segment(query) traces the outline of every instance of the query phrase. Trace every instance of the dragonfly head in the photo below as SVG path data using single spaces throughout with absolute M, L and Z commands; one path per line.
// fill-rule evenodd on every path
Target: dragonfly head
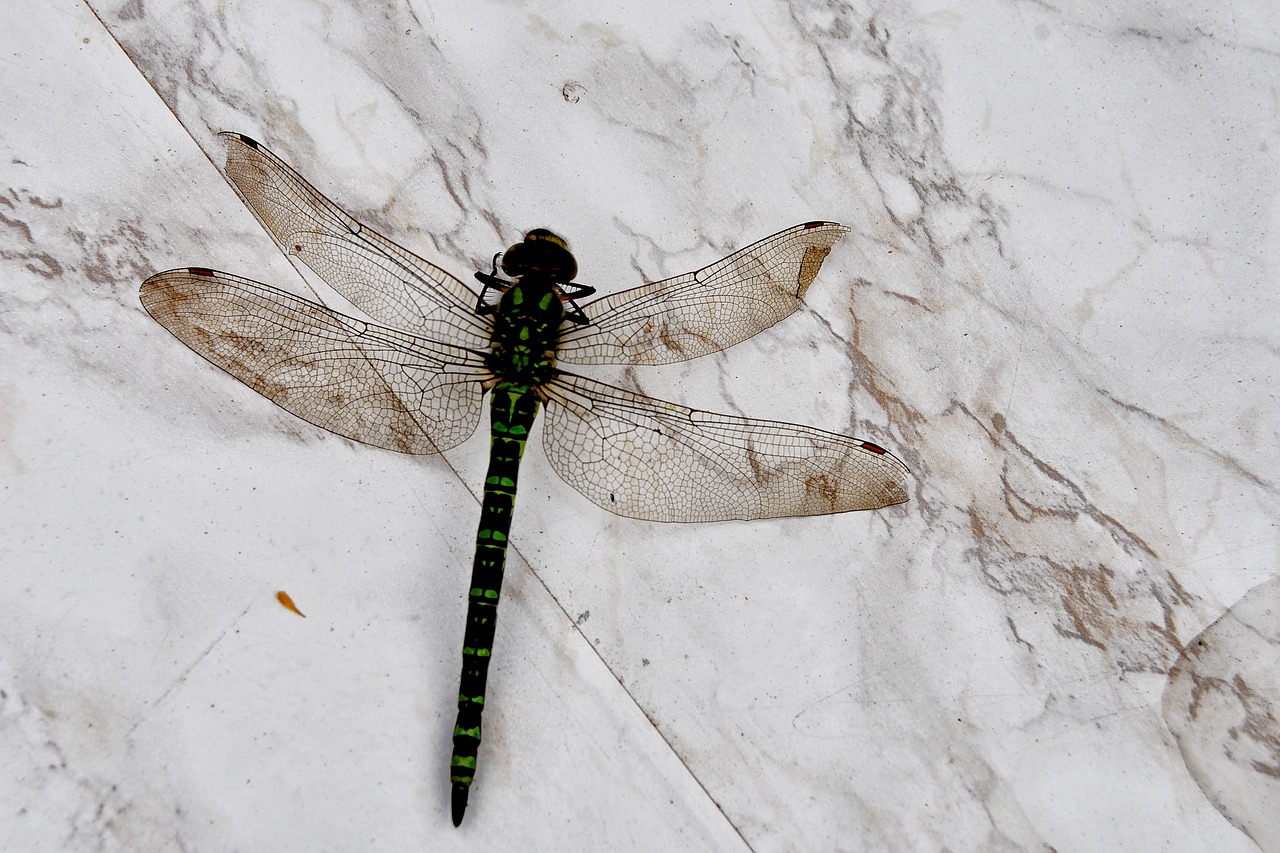
M 548 276 L 557 283 L 569 283 L 576 276 L 577 268 L 576 262 L 565 241 L 547 229 L 530 230 L 526 235 L 523 242 L 512 246 L 502 255 L 502 270 L 509 276 L 516 277 L 532 272 Z

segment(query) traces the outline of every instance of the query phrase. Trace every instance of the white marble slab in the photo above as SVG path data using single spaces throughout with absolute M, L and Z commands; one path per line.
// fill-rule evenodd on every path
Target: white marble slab
M 1272 600 L 1277 566 L 1278 143 L 1280 25 L 1270 4 L 1058 8 L 1047 4 L 847 5 L 214 3 L 194 1 L 2 7 L 0 228 L 0 762 L 0 848 L 31 850 L 305 849 L 1276 850 L 1277 662 Z M 447 768 L 468 567 L 487 443 L 480 436 L 441 458 L 410 458 L 353 444 L 298 421 L 190 353 L 141 311 L 136 287 L 152 271 L 199 263 L 307 293 L 311 283 L 286 262 L 222 178 L 219 129 L 258 137 L 362 220 L 465 277 L 534 225 L 569 237 L 585 281 L 607 292 L 696 267 L 792 223 L 829 217 L 855 229 L 829 258 L 803 312 L 728 353 L 669 368 L 593 374 L 699 407 L 802 422 L 864 437 L 894 450 L 916 473 L 911 503 L 876 513 L 719 525 L 651 525 L 601 513 L 555 477 L 536 447 L 526 456 L 477 785 L 462 829 L 449 825 Z M 305 620 L 276 603 L 277 589 L 292 595 Z

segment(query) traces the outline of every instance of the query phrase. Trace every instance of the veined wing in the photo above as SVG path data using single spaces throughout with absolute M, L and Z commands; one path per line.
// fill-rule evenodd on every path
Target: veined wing
M 243 199 L 287 254 L 298 258 L 347 299 L 376 320 L 440 341 L 467 348 L 484 349 L 490 344 L 490 322 L 474 313 L 478 295 L 457 278 L 361 224 L 308 183 L 299 174 L 256 141 L 239 133 L 222 132 L 227 148 L 226 172 Z
M 800 425 L 704 412 L 650 398 L 566 372 L 542 388 L 546 405 L 544 449 L 557 474 L 594 503 L 620 515 L 653 521 L 699 522 L 813 515 L 878 508 L 907 501 L 908 470 L 896 457 L 869 442 Z
M 353 440 L 404 453 L 431 454 L 454 447 L 473 433 L 482 413 L 483 383 L 491 378 L 482 354 L 361 321 L 263 284 L 221 272 L 194 267 L 163 272 L 146 279 L 139 294 L 148 313 L 192 350 L 292 413 L 313 424 Z
M 705 268 L 603 297 L 582 306 L 592 325 L 567 327 L 562 333 L 558 359 L 572 364 L 664 364 L 691 359 L 725 349 L 749 338 L 795 312 L 835 242 L 850 230 L 832 222 L 812 222 L 795 226 L 757 242 Z

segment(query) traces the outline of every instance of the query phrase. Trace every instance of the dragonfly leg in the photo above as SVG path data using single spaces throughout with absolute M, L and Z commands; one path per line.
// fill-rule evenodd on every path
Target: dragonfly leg
M 592 295 L 597 291 L 594 287 L 573 282 L 566 282 L 555 285 L 560 292 L 560 298 L 568 306 L 564 314 L 564 319 L 581 326 L 591 325 L 591 321 L 585 314 L 580 306 L 573 300 Z
M 489 293 L 492 289 L 499 297 L 509 289 L 513 283 L 497 277 L 497 260 L 503 253 L 498 253 L 493 256 L 491 272 L 487 273 L 477 271 L 473 276 L 484 285 L 478 299 L 475 311 L 478 315 L 497 314 L 499 299 L 489 297 Z

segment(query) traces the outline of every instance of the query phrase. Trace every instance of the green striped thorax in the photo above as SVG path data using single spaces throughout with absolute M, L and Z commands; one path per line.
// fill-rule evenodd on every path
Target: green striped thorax
M 501 295 L 494 322 L 490 367 L 497 376 L 512 384 L 536 386 L 552 378 L 561 325 L 565 315 L 560 284 L 570 282 L 576 274 L 577 264 L 565 241 L 547 229 L 534 229 L 526 234 L 523 242 L 512 246 L 503 254 L 501 263 L 503 271 L 514 280 Z

